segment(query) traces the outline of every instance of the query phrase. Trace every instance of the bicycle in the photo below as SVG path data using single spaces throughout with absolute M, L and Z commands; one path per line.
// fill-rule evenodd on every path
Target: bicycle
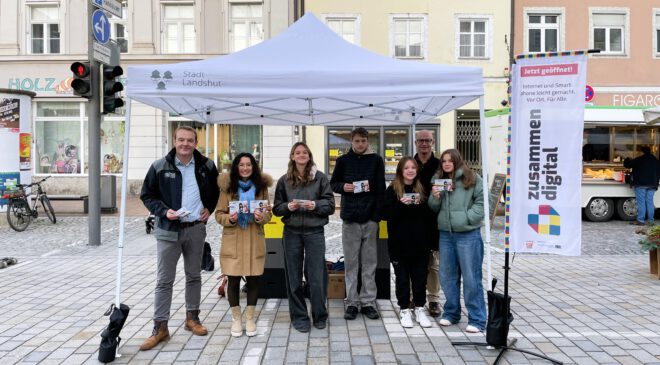
M 38 216 L 37 205 L 40 201 L 46 215 L 53 224 L 57 223 L 55 213 L 49 200 L 46 193 L 40 185 L 51 176 L 31 184 L 18 184 L 16 191 L 4 194 L 3 198 L 9 200 L 7 211 L 7 220 L 11 228 L 18 232 L 24 231 L 29 225 L 32 219 L 36 219 Z M 33 187 L 36 186 L 36 194 L 34 199 L 34 203 L 30 207 L 29 197 L 35 193 Z M 31 189 L 29 193 L 25 193 L 27 188 Z

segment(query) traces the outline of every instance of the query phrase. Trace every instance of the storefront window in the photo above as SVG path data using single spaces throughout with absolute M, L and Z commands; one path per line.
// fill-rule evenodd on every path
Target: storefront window
M 612 161 L 615 162 L 620 162 L 627 158 L 633 158 L 635 149 L 635 127 L 615 127 Z
M 603 163 L 607 162 L 622 163 L 625 158 L 633 158 L 638 157 L 641 153 L 640 148 L 648 145 L 655 154 L 658 150 L 659 138 L 657 130 L 652 127 L 618 127 L 587 127 L 584 131 L 582 154 L 584 162 L 595 163 Z
M 234 157 L 242 152 L 247 152 L 252 153 L 261 165 L 262 137 L 262 126 L 256 126 L 233 125 L 219 124 L 206 124 L 182 119 L 180 120 L 170 120 L 170 129 L 172 133 L 178 126 L 185 125 L 189 126 L 195 129 L 197 133 L 197 150 L 204 155 L 206 154 L 206 128 L 209 128 L 209 157 L 213 159 L 220 172 L 228 172 Z
M 336 160 L 342 155 L 348 152 L 349 149 L 351 148 L 350 129 L 328 129 L 328 170 L 327 172 L 330 176 L 333 172 L 336 164 Z
M 261 143 L 262 139 L 262 130 L 260 126 L 240 125 L 231 125 L 230 129 L 231 133 L 230 158 L 232 159 L 241 152 L 248 152 L 252 154 L 260 165 L 261 163 L 261 157 L 262 147 Z
M 583 135 L 583 145 L 582 149 L 583 161 L 588 162 L 597 162 L 610 161 L 609 155 L 610 145 L 610 127 L 596 127 L 594 128 L 585 128 Z
M 385 172 L 388 180 L 392 180 L 396 172 L 396 168 L 399 161 L 403 156 L 408 155 L 409 147 L 409 137 L 407 129 L 386 129 L 384 132 L 384 148 Z
M 35 164 L 36 173 L 52 174 L 77 174 L 81 173 L 81 164 L 82 162 L 80 158 L 81 142 L 80 122 L 77 120 L 59 121 L 37 120 L 35 123 L 35 151 L 38 164 Z
M 35 155 L 34 164 L 35 174 L 80 174 L 82 167 L 82 149 L 83 143 L 81 127 L 81 103 L 53 102 L 38 102 L 34 133 Z
M 330 176 L 333 173 L 336 161 L 340 156 L 347 153 L 351 147 L 351 139 L 350 135 L 353 128 L 346 127 L 344 128 L 335 128 L 327 130 L 328 142 L 327 144 L 328 148 L 327 154 L 328 158 L 328 165 L 327 172 Z M 368 140 L 370 149 L 382 156 L 382 152 L 380 147 L 381 133 L 380 129 L 371 128 L 367 130 L 369 134 Z
M 106 119 L 101 124 L 101 143 L 102 173 L 117 174 L 121 174 L 123 166 L 123 152 L 125 125 L 124 120 L 116 120 Z

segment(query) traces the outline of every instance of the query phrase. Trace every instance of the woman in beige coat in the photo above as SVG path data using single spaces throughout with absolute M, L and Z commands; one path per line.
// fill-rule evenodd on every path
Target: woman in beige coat
M 262 173 L 252 154 L 246 153 L 240 153 L 233 161 L 230 173 L 220 175 L 218 182 L 221 191 L 215 215 L 216 221 L 224 227 L 221 240 L 220 261 L 222 272 L 228 276 L 227 296 L 231 309 L 232 317 L 231 336 L 240 337 L 243 331 L 239 298 L 241 276 L 247 279 L 247 306 L 244 314 L 246 335 L 253 336 L 257 334 L 254 316 L 258 293 L 258 278 L 264 273 L 265 253 L 265 241 L 263 225 L 269 222 L 271 218 L 270 205 L 268 201 L 268 187 L 272 185 L 272 177 Z M 230 202 L 240 201 L 250 207 L 250 202 L 255 200 L 266 200 L 265 207 L 252 209 L 247 213 L 230 210 Z

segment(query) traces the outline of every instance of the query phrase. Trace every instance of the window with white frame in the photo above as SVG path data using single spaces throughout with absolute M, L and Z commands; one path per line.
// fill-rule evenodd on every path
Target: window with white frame
M 57 5 L 31 5 L 28 7 L 29 15 L 29 45 L 30 53 L 35 54 L 59 54 L 61 51 L 60 46 L 61 42 L 60 37 L 59 14 L 59 9 Z
M 560 31 L 558 14 L 528 14 L 527 22 L 528 30 L 528 41 L 527 45 L 528 51 L 532 53 L 537 52 L 557 52 L 559 49 L 559 41 Z
M 395 17 L 392 20 L 393 56 L 396 58 L 425 58 L 426 20 L 424 17 L 413 17 L 409 18 Z
M 127 15 L 127 1 L 125 0 L 122 3 L 122 17 L 120 18 L 114 16 L 110 19 L 111 27 L 111 35 L 112 39 L 116 40 L 119 47 L 120 53 L 128 53 L 128 37 L 127 24 L 128 20 Z
M 236 52 L 262 42 L 264 38 L 263 23 L 263 5 L 260 3 L 230 3 L 230 21 L 231 51 Z
M 459 40 L 459 58 L 477 58 L 482 59 L 488 57 L 487 41 L 488 21 L 487 19 L 464 19 L 459 19 L 459 32 L 458 36 Z
M 189 3 L 173 4 L 175 3 L 165 3 L 163 6 L 163 53 L 196 53 L 196 36 L 195 27 L 194 8 L 193 4 Z
M 654 17 L 655 41 L 655 52 L 656 56 L 660 56 L 660 11 L 656 13 Z
M 593 27 L 592 31 L 593 43 L 593 48 L 600 49 L 602 54 L 625 54 L 625 36 L 626 14 L 620 13 L 593 12 L 592 15 L 592 21 Z
M 357 24 L 357 17 L 326 17 L 326 23 L 329 28 L 339 35 L 345 40 L 353 44 L 359 45 L 358 33 Z

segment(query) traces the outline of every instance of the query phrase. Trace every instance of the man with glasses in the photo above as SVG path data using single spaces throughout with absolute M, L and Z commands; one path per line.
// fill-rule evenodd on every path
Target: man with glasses
M 431 193 L 433 179 L 440 165 L 440 160 L 434 156 L 433 151 L 434 140 L 433 135 L 430 130 L 421 130 L 416 132 L 415 137 L 415 143 L 417 152 L 414 157 L 420 168 L 420 180 L 427 194 Z M 435 214 L 430 214 L 428 224 L 434 228 L 429 230 L 434 234 L 432 242 L 435 243 L 429 256 L 427 280 L 427 298 L 429 315 L 436 317 L 440 316 L 441 312 L 439 305 L 439 293 L 440 289 L 438 273 L 439 267 L 439 257 L 438 253 L 439 233 L 437 226 Z

